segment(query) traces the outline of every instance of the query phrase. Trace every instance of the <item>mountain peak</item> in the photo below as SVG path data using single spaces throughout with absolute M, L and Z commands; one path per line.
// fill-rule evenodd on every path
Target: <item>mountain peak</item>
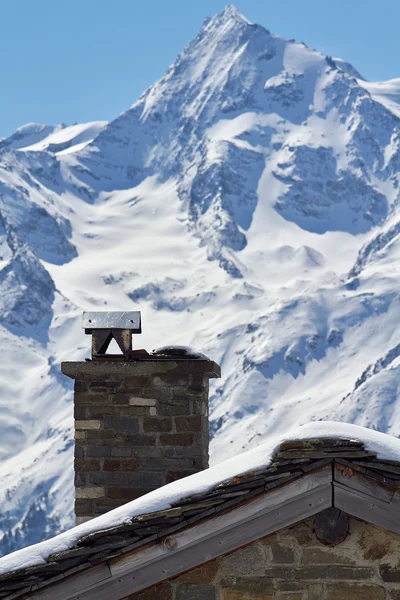
M 223 27 L 226 26 L 230 29 L 240 26 L 253 25 L 235 6 L 231 4 L 226 6 L 221 12 L 217 13 L 212 17 L 208 17 L 204 20 L 203 27 L 206 31 L 214 31 Z
M 222 20 L 227 20 L 234 19 L 249 24 L 251 24 L 237 8 L 237 7 L 232 4 L 230 4 L 225 7 L 222 12 L 217 15 L 218 18 Z

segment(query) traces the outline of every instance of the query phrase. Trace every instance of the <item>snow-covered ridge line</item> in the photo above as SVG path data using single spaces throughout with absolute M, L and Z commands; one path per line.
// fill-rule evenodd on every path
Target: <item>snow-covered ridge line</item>
M 0 150 L 39 151 L 45 151 L 57 154 L 58 153 L 65 154 L 81 150 L 88 144 L 92 142 L 107 124 L 107 121 L 95 121 L 90 123 L 78 124 L 68 126 L 63 124 L 55 127 L 31 123 L 19 128 L 14 134 L 0 141 Z

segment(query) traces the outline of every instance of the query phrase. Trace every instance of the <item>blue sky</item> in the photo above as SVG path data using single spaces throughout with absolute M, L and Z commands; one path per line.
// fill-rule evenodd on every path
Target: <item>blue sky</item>
M 52 124 L 80 122 L 113 118 L 132 104 L 146 87 L 156 80 L 201 27 L 204 18 L 222 10 L 228 2 L 215 0 L 102 0 L 0 0 L 0 48 L 1 64 L 0 137 L 9 135 L 18 127 L 28 122 Z M 400 18 L 400 0 L 237 0 L 235 4 L 247 18 L 264 26 L 280 36 L 296 39 L 327 54 L 340 57 L 352 63 L 368 80 L 381 80 L 400 77 L 400 37 L 398 33 Z

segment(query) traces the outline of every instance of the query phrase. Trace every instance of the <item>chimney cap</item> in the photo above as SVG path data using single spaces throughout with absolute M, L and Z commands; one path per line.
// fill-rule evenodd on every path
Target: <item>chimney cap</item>
M 61 372 L 65 375 L 73 379 L 88 381 L 97 379 L 120 380 L 128 377 L 161 375 L 167 377 L 169 373 L 173 378 L 177 373 L 189 373 L 210 378 L 221 378 L 221 369 L 219 365 L 211 360 L 188 359 L 180 361 L 171 357 L 169 360 L 157 359 L 130 361 L 125 362 L 121 361 L 109 361 L 101 360 L 66 362 L 61 362 Z
M 140 311 L 100 311 L 96 312 L 84 312 L 82 320 L 82 328 L 86 330 L 99 329 L 104 329 L 109 330 L 114 329 L 129 330 L 133 333 L 141 333 L 141 315 Z

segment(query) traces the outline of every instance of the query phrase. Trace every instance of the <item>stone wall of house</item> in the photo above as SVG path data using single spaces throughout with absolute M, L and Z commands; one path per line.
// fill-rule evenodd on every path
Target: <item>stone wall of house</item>
M 175 480 L 208 468 L 209 427 L 208 422 L 208 397 L 209 377 L 214 376 L 212 361 L 192 361 L 154 361 L 135 363 L 114 363 L 106 361 L 99 363 L 63 363 L 63 372 L 75 378 L 74 410 L 75 416 L 75 511 L 77 524 L 110 510 Z
M 187 573 L 140 593 L 129 596 L 126 600 L 400 600 L 400 536 L 351 518 L 349 534 L 345 541 L 333 548 L 327 547 L 318 542 L 313 533 L 313 518 L 298 525 L 262 539 L 229 555 L 209 562 Z

